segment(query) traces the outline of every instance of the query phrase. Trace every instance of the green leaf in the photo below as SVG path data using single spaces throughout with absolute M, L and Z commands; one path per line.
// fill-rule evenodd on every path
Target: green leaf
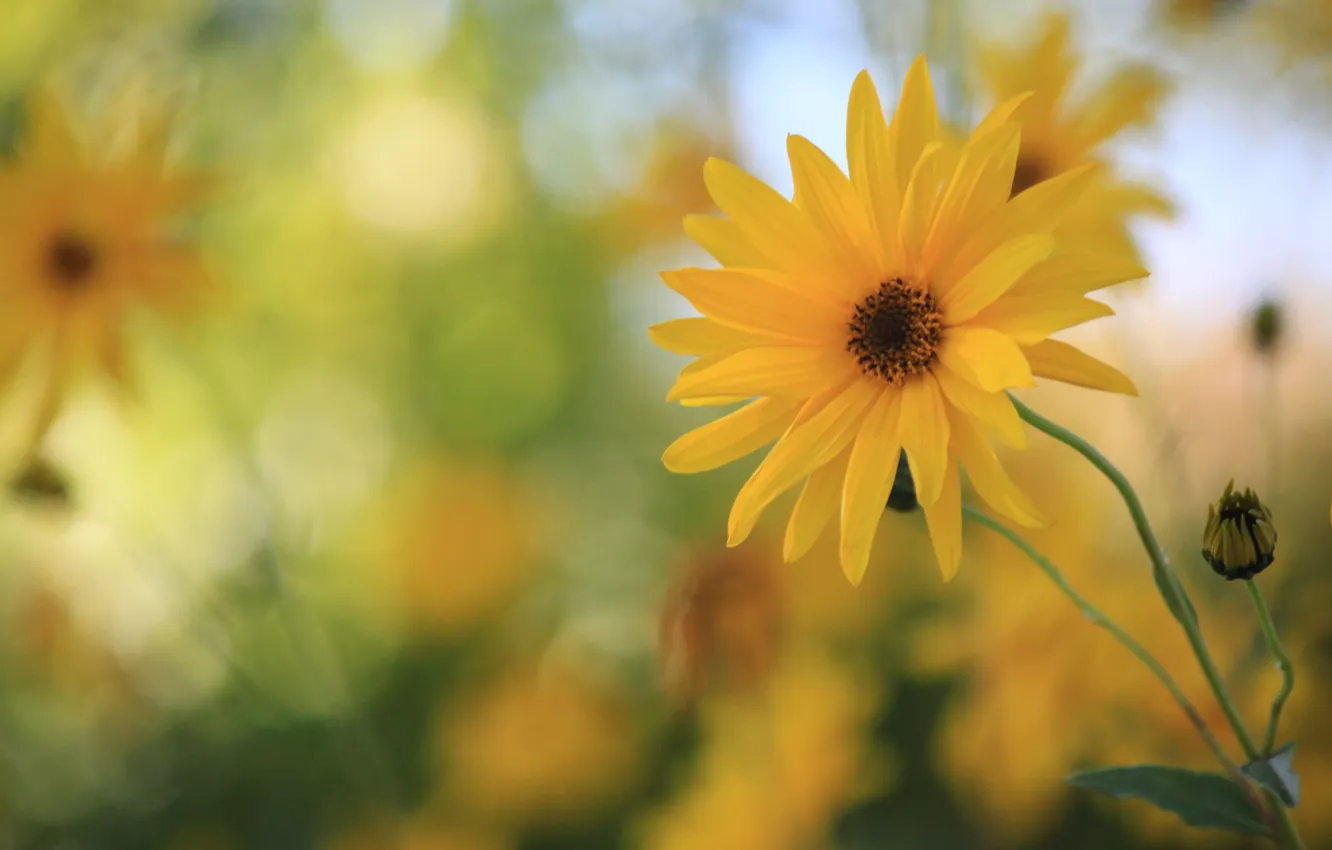
M 1241 771 L 1251 779 L 1276 794 L 1283 804 L 1292 808 L 1298 805 L 1300 798 L 1300 779 L 1292 765 L 1295 745 L 1292 741 L 1278 749 L 1266 758 L 1256 760 L 1241 767 Z
M 1268 834 L 1268 828 L 1256 803 L 1238 784 L 1222 775 L 1157 765 L 1139 765 L 1088 770 L 1074 774 L 1066 780 L 1075 786 L 1095 790 L 1119 798 L 1138 798 L 1176 814 L 1191 826 L 1254 834 Z

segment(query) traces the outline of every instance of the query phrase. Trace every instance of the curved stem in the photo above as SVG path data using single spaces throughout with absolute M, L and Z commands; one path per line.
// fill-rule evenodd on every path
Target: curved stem
M 1236 737 L 1249 760 L 1258 758 L 1260 753 L 1246 727 L 1203 638 L 1196 614 L 1184 588 L 1155 535 L 1140 500 L 1127 478 L 1094 447 L 1074 433 L 1043 417 L 1010 395 L 1012 401 L 1021 417 L 1032 426 L 1069 446 L 1082 455 L 1107 477 L 1121 494 L 1152 564 L 1157 585 L 1172 613 L 1184 629 L 1192 649 Z
M 1293 665 L 1280 640 L 1269 610 L 1262 594 L 1255 581 L 1250 580 L 1245 583 L 1258 614 L 1263 634 L 1282 674 L 1283 679 L 1281 688 L 1273 701 L 1263 747 L 1263 756 L 1270 756 L 1275 746 L 1281 711 L 1294 686 L 1294 676 Z
M 970 506 L 963 506 L 963 514 L 977 523 L 1002 536 L 1019 549 L 1045 573 L 1060 591 L 1072 601 L 1092 623 L 1108 631 L 1155 675 L 1170 692 L 1219 762 L 1234 779 L 1244 786 L 1249 786 L 1236 764 L 1231 760 L 1202 717 L 1169 673 L 1149 651 L 1128 634 L 1116 623 L 1073 588 L 1061 570 L 1018 534 L 989 516 Z
M 1093 446 L 1074 433 L 1043 417 L 1010 394 L 1010 398 L 1022 419 L 1037 429 L 1074 449 L 1109 479 L 1119 492 L 1127 507 L 1152 564 L 1154 580 L 1169 609 L 1184 630 L 1195 656 L 1247 759 L 1253 761 L 1263 757 L 1246 727 L 1203 638 L 1196 612 L 1179 578 L 1155 535 L 1139 498 L 1125 476 Z M 1305 846 L 1288 810 L 1272 792 L 1265 789 L 1266 811 L 1274 814 L 1280 825 L 1274 837 L 1294 850 L 1302 850 Z

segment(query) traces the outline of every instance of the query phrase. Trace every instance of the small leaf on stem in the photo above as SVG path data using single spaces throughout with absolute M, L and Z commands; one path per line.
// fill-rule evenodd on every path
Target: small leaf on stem
M 1292 764 L 1295 745 L 1293 741 L 1274 751 L 1269 757 L 1256 760 L 1242 766 L 1241 771 L 1251 779 L 1274 793 L 1288 807 L 1292 808 L 1298 805 L 1300 798 L 1300 780 Z
M 1220 829 L 1243 833 L 1264 835 L 1269 833 L 1263 813 L 1242 787 L 1223 775 L 1158 765 L 1138 765 L 1087 770 L 1067 777 L 1069 784 L 1098 791 L 1119 798 L 1137 798 L 1176 814 L 1191 826 Z

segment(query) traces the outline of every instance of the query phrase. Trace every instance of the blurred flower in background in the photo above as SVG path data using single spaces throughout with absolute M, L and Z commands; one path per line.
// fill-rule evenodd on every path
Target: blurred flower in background
M 1070 38 L 1068 15 L 1052 12 L 1046 16 L 1040 35 L 1026 45 L 1007 47 L 991 44 L 980 46 L 979 59 L 985 89 L 997 103 L 1030 92 L 1013 116 L 1021 124 L 1022 140 L 1013 182 L 1013 194 L 1082 166 L 1096 165 L 1091 187 L 1080 195 L 1061 225 L 1070 243 L 1081 250 L 1104 257 L 1122 256 L 1141 262 L 1127 227 L 1132 215 L 1170 216 L 1172 208 L 1168 200 L 1153 188 L 1117 179 L 1111 167 L 1095 155 L 1098 148 L 1125 128 L 1150 124 L 1167 89 L 1166 79 L 1153 69 L 1142 66 L 1121 68 L 1092 92 L 1074 100 L 1069 91 L 1081 60 Z
M 839 570 L 840 531 L 759 520 L 745 546 L 729 550 L 717 522 L 756 464 L 743 460 L 697 477 L 662 470 L 662 447 L 709 420 L 708 411 L 661 404 L 673 375 L 718 339 L 703 318 L 660 329 L 689 308 L 654 271 L 712 262 L 686 234 L 715 211 L 703 164 L 725 158 L 810 210 L 808 173 L 791 174 L 787 134 L 799 130 L 845 173 L 846 94 L 861 69 L 896 93 L 913 57 L 926 50 L 949 131 L 1029 85 L 1018 152 L 1048 180 L 1091 164 L 1090 193 L 1066 248 L 1104 282 L 1150 269 L 1152 284 L 1120 295 L 1114 332 L 1074 329 L 1067 343 L 1124 367 L 1144 396 L 1134 403 L 1042 386 L 1019 394 L 1091 438 L 1141 483 L 1247 718 L 1258 724 L 1277 685 L 1251 614 L 1198 555 L 1206 505 L 1232 476 L 1255 485 L 1281 528 L 1274 562 L 1259 576 L 1300 674 L 1283 722 L 1305 789 L 1296 816 L 1314 848 L 1332 840 L 1328 549 L 1327 316 L 1332 263 L 1316 236 L 1326 140 L 1317 2 L 1176 3 L 487 0 L 8 0 L 0 17 L 0 365 L 9 377 L 0 409 L 0 461 L 17 482 L 0 516 L 0 845 L 17 848 L 514 850 L 1176 847 L 1229 845 L 1136 806 L 1096 805 L 1061 778 L 1087 764 L 1164 760 L 1204 767 L 1207 754 L 1169 696 L 1001 540 L 964 527 L 958 581 L 943 589 L 923 514 L 866 511 L 863 531 L 879 540 L 857 588 Z M 1215 728 L 1223 728 L 1106 486 L 1037 434 L 1026 451 L 993 453 L 1051 524 L 1032 538 L 1173 669 Z M 752 439 L 754 451 L 779 437 L 789 420 Z M 822 493 L 835 514 L 844 497 L 836 481 Z
M 0 169 L 0 290 L 7 304 L 0 372 L 7 380 L 37 346 L 43 347 L 48 372 L 37 415 L 34 441 L 40 441 L 68 391 L 68 385 L 90 367 L 105 371 L 120 384 L 129 382 L 122 328 L 128 310 L 141 305 L 174 314 L 197 303 L 208 278 L 197 251 L 170 235 L 171 221 L 198 200 L 206 185 L 198 175 L 164 173 L 168 129 L 162 116 L 123 114 L 118 118 L 135 122 L 123 149 L 89 153 L 88 142 L 56 92 L 47 89 L 31 98 L 19 162 Z M 106 140 L 116 128 L 103 126 L 98 138 Z

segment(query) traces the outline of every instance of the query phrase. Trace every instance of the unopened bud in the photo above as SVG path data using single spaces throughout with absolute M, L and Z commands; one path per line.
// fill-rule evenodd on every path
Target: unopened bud
M 1274 354 L 1281 342 L 1284 328 L 1284 319 L 1281 304 L 1275 300 L 1267 299 L 1260 303 L 1254 310 L 1250 319 L 1250 337 L 1254 348 L 1258 353 L 1268 356 Z
M 1232 479 L 1216 504 L 1209 507 L 1208 519 L 1203 536 L 1202 555 L 1217 573 L 1230 580 L 1252 578 L 1273 562 L 1277 535 L 1270 511 L 1250 489 L 1246 488 L 1242 493 L 1234 491 L 1234 483 Z

